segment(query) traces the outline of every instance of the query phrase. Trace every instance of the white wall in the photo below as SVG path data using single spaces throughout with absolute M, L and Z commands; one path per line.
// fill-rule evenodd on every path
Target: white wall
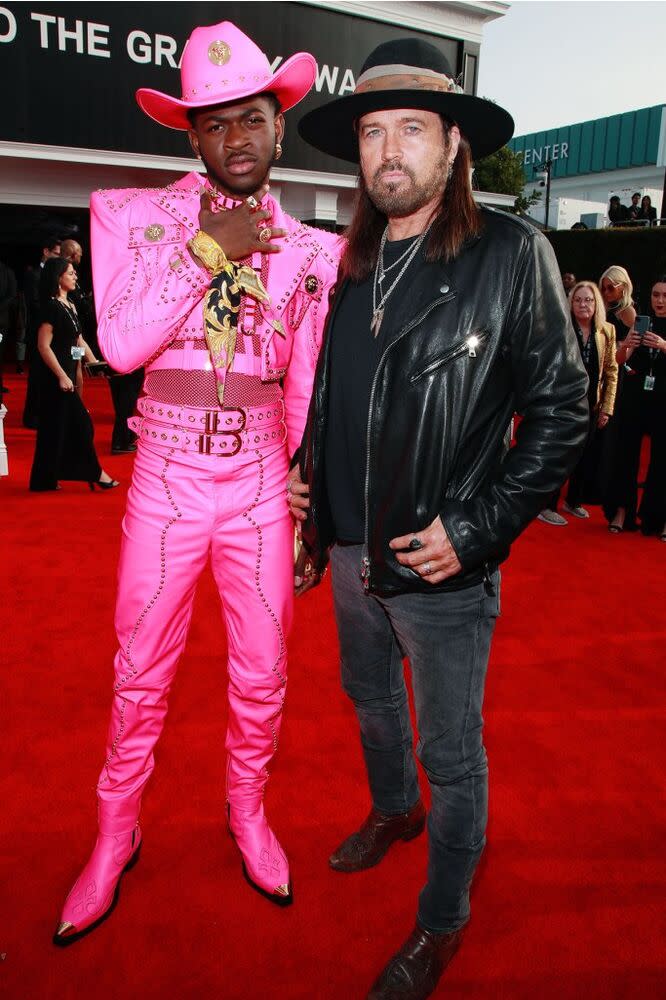
M 574 218 L 577 204 L 581 204 L 581 213 L 601 211 L 607 220 L 608 202 L 611 194 L 618 194 L 624 204 L 629 205 L 634 191 L 650 195 L 653 205 L 660 214 L 664 176 L 664 167 L 647 166 L 638 168 L 585 175 L 576 177 L 556 178 L 551 181 L 549 224 L 557 228 L 568 228 L 581 217 Z M 538 181 L 529 179 L 524 191 L 528 195 L 535 189 L 542 193 L 541 201 L 530 209 L 530 215 L 543 223 L 545 212 L 545 187 L 540 187 Z M 560 225 L 556 203 L 561 200 L 568 202 Z

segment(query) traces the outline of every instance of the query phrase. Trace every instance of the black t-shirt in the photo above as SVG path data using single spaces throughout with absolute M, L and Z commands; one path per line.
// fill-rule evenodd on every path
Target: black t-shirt
M 359 544 L 364 541 L 367 428 L 372 383 L 380 360 L 394 327 L 395 306 L 409 293 L 409 288 L 425 259 L 422 246 L 387 301 L 379 333 L 375 339 L 371 330 L 374 271 L 364 282 L 348 285 L 339 304 L 330 334 L 330 383 L 325 452 L 325 470 L 328 499 L 338 540 Z M 386 243 L 384 254 L 385 269 L 395 262 L 413 245 L 414 237 L 404 240 Z M 386 292 L 402 268 L 404 261 L 386 272 L 383 288 Z

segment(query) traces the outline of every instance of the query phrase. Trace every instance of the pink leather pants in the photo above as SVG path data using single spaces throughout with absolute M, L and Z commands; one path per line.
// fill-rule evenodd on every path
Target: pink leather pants
M 293 586 L 293 527 L 284 498 L 288 463 L 283 444 L 271 453 L 250 452 L 229 457 L 186 452 L 141 442 L 137 453 L 124 521 L 118 580 L 116 627 L 120 647 L 115 660 L 115 684 L 106 760 L 98 784 L 101 833 L 112 834 L 130 830 L 138 819 L 142 791 L 154 767 L 153 750 L 164 724 L 170 687 L 187 637 L 196 585 L 209 557 L 221 598 L 228 639 L 229 717 L 227 736 L 229 794 L 238 799 L 259 801 L 267 776 L 267 767 L 277 747 L 286 683 L 286 639 L 292 620 Z

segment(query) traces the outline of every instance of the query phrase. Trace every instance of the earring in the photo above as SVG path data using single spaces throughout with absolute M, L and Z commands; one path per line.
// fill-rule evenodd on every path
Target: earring
M 278 141 L 275 146 L 275 158 L 276 160 L 280 158 L 282 154 L 282 146 Z
M 451 179 L 453 172 L 453 165 L 450 161 L 448 165 L 447 176 L 447 181 Z

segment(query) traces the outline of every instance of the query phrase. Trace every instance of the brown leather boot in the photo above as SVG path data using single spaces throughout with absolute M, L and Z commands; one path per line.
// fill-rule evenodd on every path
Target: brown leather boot
M 424 1000 L 433 993 L 442 975 L 458 948 L 462 937 L 462 930 L 444 934 L 434 934 L 423 929 L 417 924 L 413 932 L 399 951 L 394 955 L 375 982 L 368 995 L 366 1000 Z
M 373 808 L 358 832 L 347 838 L 330 857 L 329 864 L 334 870 L 347 873 L 356 872 L 370 868 L 378 864 L 393 843 L 397 840 L 409 841 L 424 830 L 426 814 L 423 804 L 420 799 L 407 813 L 395 815 L 384 815 Z

